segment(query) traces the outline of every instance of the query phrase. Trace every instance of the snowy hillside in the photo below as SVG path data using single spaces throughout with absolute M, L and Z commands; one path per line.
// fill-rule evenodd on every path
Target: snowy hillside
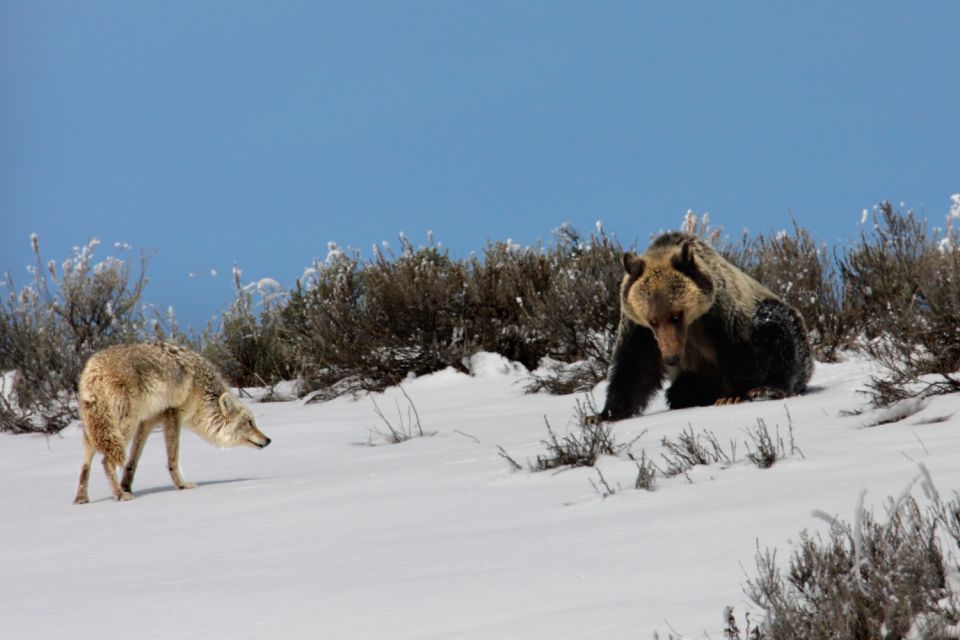
M 801 453 L 763 471 L 744 459 L 725 469 L 719 463 L 659 482 L 655 492 L 633 489 L 637 466 L 625 458 L 604 458 L 598 468 L 617 493 L 605 499 L 594 490 L 598 471 L 587 468 L 538 473 L 513 471 L 497 450 L 499 445 L 521 462 L 543 453 L 544 414 L 559 435 L 571 428 L 575 396 L 524 395 L 524 372 L 493 355 L 475 357 L 473 377 L 450 370 L 404 383 L 429 436 L 389 445 L 373 429 L 385 430 L 369 397 L 311 405 L 295 402 L 250 405 L 272 445 L 264 450 L 219 450 L 186 434 L 181 459 L 185 478 L 200 485 L 194 491 L 176 492 L 166 472 L 162 435 L 153 434 L 142 459 L 132 503 L 113 502 L 99 463 L 92 469 L 89 506 L 72 505 L 80 463 L 80 430 L 73 424 L 60 437 L 0 436 L 0 638 L 104 638 L 115 634 L 138 639 L 283 638 L 499 639 L 518 638 L 645 638 L 671 630 L 688 638 L 722 638 L 722 607 L 732 604 L 741 615 L 747 605 L 741 586 L 753 571 L 757 545 L 784 550 L 803 528 L 819 530 L 827 525 L 810 515 L 815 508 L 850 519 L 861 489 L 867 490 L 866 504 L 875 508 L 910 484 L 923 461 L 943 495 L 960 488 L 960 396 L 941 397 L 902 421 L 864 429 L 876 416 L 847 414 L 864 407 L 863 389 L 871 364 L 855 358 L 838 365 L 819 364 L 809 394 L 789 400 L 666 412 L 661 398 L 646 416 L 615 424 L 617 442 L 635 441 L 632 452 L 660 459 L 662 437 L 676 437 L 682 429 L 709 430 L 724 444 L 735 439 L 743 459 L 747 432 L 760 418 L 787 437 L 788 409 Z M 376 402 L 391 420 L 407 400 L 392 388 Z

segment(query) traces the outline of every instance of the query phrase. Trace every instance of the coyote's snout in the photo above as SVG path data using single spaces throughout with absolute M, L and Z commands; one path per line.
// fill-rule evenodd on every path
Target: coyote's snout
M 91 356 L 81 374 L 79 386 L 79 408 L 83 426 L 83 461 L 75 503 L 88 503 L 88 481 L 91 462 L 95 452 L 102 453 L 104 469 L 114 495 L 119 500 L 129 500 L 134 475 L 148 435 L 156 425 L 162 423 L 166 443 L 169 471 L 176 488 L 185 489 L 195 486 L 184 481 L 179 470 L 179 439 L 182 424 L 213 444 L 223 447 L 243 445 L 263 449 L 272 441 L 258 429 L 250 411 L 229 392 L 226 384 L 211 363 L 196 353 L 178 346 L 161 343 L 113 346 Z M 116 473 L 119 467 L 124 467 L 122 479 L 118 483 Z M 126 444 L 133 440 L 124 466 Z

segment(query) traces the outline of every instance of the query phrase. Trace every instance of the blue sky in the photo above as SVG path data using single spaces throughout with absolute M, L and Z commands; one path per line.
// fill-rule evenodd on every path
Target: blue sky
M 652 232 L 677 226 L 686 210 L 705 211 L 728 231 L 784 229 L 792 216 L 823 240 L 856 237 L 861 211 L 882 200 L 902 201 L 940 223 L 960 185 L 960 50 L 957 45 L 960 2 L 465 2 L 23 1 L 0 0 L 0 267 L 25 283 L 31 233 L 38 232 L 44 257 L 62 262 L 72 247 L 98 237 L 101 259 L 120 241 L 151 253 L 146 299 L 163 308 L 173 306 L 181 323 L 199 328 L 231 300 L 230 267 L 239 265 L 248 281 L 270 276 L 289 286 L 331 242 L 364 250 L 403 231 L 415 242 L 425 242 L 428 229 L 458 257 L 480 249 L 488 239 L 535 243 L 564 222 L 589 231 L 598 219 L 625 243 L 645 245 Z

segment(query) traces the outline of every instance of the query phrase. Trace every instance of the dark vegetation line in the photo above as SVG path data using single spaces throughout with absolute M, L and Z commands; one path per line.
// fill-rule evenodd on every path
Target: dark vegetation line
M 72 402 L 80 369 L 90 353 L 112 344 L 158 338 L 183 343 L 199 350 L 218 365 L 233 385 L 270 387 L 281 380 L 298 379 L 300 393 L 323 399 L 364 390 L 382 390 L 411 373 L 421 375 L 448 367 L 464 368 L 464 359 L 479 351 L 497 352 L 538 372 L 531 376 L 529 390 L 568 393 L 590 388 L 605 377 L 619 316 L 617 293 L 622 273 L 620 257 L 627 247 L 601 229 L 586 236 L 563 226 L 550 245 L 525 248 L 502 242 L 489 242 L 480 255 L 456 260 L 437 244 L 416 247 L 404 238 L 398 256 L 379 253 L 367 260 L 354 253 L 336 252 L 314 265 L 311 274 L 282 295 L 261 295 L 235 281 L 237 295 L 217 326 L 209 326 L 199 335 L 185 335 L 172 319 L 149 313 L 142 304 L 147 260 L 142 257 L 137 271 L 118 258 L 94 263 L 92 245 L 62 264 L 45 263 L 35 239 L 34 281 L 19 287 L 7 273 L 0 311 L 0 371 L 16 370 L 11 389 L 0 390 L 0 431 L 59 431 L 76 416 Z M 862 351 L 879 360 L 884 370 L 872 379 L 867 390 L 878 405 L 917 395 L 960 391 L 960 228 L 929 229 L 925 220 L 884 203 L 876 208 L 873 223 L 852 246 L 826 246 L 794 222 L 792 231 L 728 239 L 691 214 L 684 226 L 717 247 L 723 255 L 797 308 L 806 322 L 817 359 L 834 362 L 846 350 Z

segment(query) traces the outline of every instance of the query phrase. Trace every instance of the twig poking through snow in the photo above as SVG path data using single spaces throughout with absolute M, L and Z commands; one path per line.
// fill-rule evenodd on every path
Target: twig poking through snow
M 380 408 L 375 399 L 371 397 L 375 412 L 385 424 L 390 433 L 383 433 L 378 430 L 374 430 L 390 444 L 398 444 L 415 437 L 434 436 L 436 432 L 424 432 L 417 410 L 412 400 L 402 386 L 398 384 L 397 387 L 407 401 L 406 421 L 400 406 L 399 401 L 395 401 L 398 417 L 398 427 L 393 425 Z

